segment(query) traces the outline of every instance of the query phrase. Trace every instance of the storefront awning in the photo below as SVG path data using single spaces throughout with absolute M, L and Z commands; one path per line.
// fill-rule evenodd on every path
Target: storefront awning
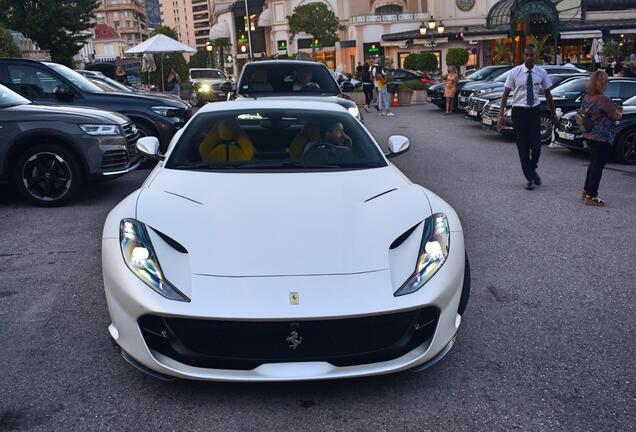
M 262 11 L 258 18 L 257 25 L 259 27 L 271 27 L 272 23 L 272 17 L 271 8 L 267 8 Z
M 602 32 L 599 30 L 583 30 L 579 31 L 562 31 L 560 34 L 561 39 L 579 39 L 594 38 L 598 38 L 602 37 Z
M 626 28 L 624 29 L 612 29 L 610 30 L 610 34 L 635 34 L 636 32 L 636 28 Z
M 210 40 L 214 40 L 226 38 L 230 38 L 230 32 L 227 25 L 224 21 L 214 25 L 210 28 L 209 37 Z
M 416 45 L 423 45 L 430 46 L 432 40 L 428 39 L 416 39 L 412 42 Z M 446 37 L 442 37 L 444 38 L 435 38 L 434 42 L 436 43 L 434 44 L 444 43 L 448 43 L 449 39 Z
M 500 33 L 496 34 L 491 34 L 475 35 L 465 34 L 464 36 L 464 40 L 473 41 L 495 40 L 498 39 L 507 38 L 509 34 L 505 33 Z
M 381 41 L 380 44 L 383 47 L 403 47 L 406 45 L 407 41 L 405 40 L 401 41 Z

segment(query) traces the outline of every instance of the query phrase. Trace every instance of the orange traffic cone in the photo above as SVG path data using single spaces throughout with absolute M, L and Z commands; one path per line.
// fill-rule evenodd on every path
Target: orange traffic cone
M 393 96 L 393 100 L 391 104 L 391 107 L 397 107 L 401 106 L 399 104 L 398 95 L 397 91 L 395 91 Z

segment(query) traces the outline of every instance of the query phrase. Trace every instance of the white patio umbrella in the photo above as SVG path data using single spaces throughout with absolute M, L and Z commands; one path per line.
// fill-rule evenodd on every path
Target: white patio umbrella
M 161 60 L 162 86 L 162 91 L 164 91 L 163 53 L 195 53 L 196 49 L 192 48 L 187 45 L 182 43 L 162 34 L 161 33 L 124 52 L 127 54 L 161 54 Z

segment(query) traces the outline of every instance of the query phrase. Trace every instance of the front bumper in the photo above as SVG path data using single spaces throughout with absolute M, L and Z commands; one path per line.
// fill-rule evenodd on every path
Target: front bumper
M 453 232 L 454 240 L 448 260 L 436 275 L 420 290 L 410 295 L 394 297 L 391 288 L 389 270 L 355 275 L 231 278 L 190 275 L 189 291 L 190 303 L 170 301 L 158 295 L 132 274 L 123 261 L 117 239 L 103 238 L 102 257 L 106 296 L 112 322 L 108 329 L 113 340 L 131 360 L 157 374 L 189 379 L 227 381 L 285 381 L 331 379 L 378 375 L 410 369 L 431 361 L 446 348 L 455 336 L 461 319 L 457 312 L 464 281 L 464 246 L 461 232 Z M 367 353 L 358 358 L 344 355 L 333 359 L 361 342 L 354 338 L 358 324 L 390 320 L 396 315 L 416 317 L 420 310 L 435 311 L 435 324 L 419 339 L 412 339 L 412 345 L 404 345 L 402 351 Z M 333 332 L 333 352 L 294 353 L 287 338 L 297 329 L 299 338 L 304 336 L 307 346 L 311 346 L 312 337 L 328 340 L 330 328 Z M 162 346 L 162 327 L 152 326 L 161 321 L 174 323 L 181 322 L 176 341 L 169 350 Z M 263 358 L 245 362 L 231 358 L 233 353 L 249 352 L 260 331 L 263 346 L 254 348 Z M 289 294 L 296 291 L 301 299 L 298 305 L 290 305 Z M 281 357 L 279 349 L 289 350 L 290 355 Z M 204 355 L 197 360 L 190 351 Z M 418 321 L 410 320 L 411 332 Z M 192 333 L 193 326 L 204 328 Z M 391 337 L 377 334 L 379 342 L 384 337 Z M 233 336 L 217 339 L 222 334 Z M 217 343 L 220 349 L 210 348 Z
M 491 117 L 484 113 L 482 113 L 481 120 L 481 127 L 485 129 L 497 131 L 497 117 Z M 514 128 L 512 124 L 512 121 L 510 117 L 504 117 L 504 126 L 500 133 L 503 135 L 514 135 Z

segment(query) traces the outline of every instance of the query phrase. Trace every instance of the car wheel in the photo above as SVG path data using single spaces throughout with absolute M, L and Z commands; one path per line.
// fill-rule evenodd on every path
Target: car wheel
M 56 144 L 41 144 L 29 148 L 17 158 L 14 171 L 14 185 L 23 197 L 34 204 L 45 207 L 52 207 L 64 205 L 75 197 L 80 191 L 84 183 L 83 173 L 80 164 L 73 154 L 60 145 Z
M 614 150 L 614 159 L 618 162 L 628 164 L 636 164 L 636 129 L 632 129 L 634 130 L 629 130 L 618 137 L 615 143 Z
M 548 115 L 543 115 L 543 113 L 540 117 L 540 139 L 541 145 L 547 145 L 551 143 L 552 139 L 552 134 L 553 130 L 552 122 Z

